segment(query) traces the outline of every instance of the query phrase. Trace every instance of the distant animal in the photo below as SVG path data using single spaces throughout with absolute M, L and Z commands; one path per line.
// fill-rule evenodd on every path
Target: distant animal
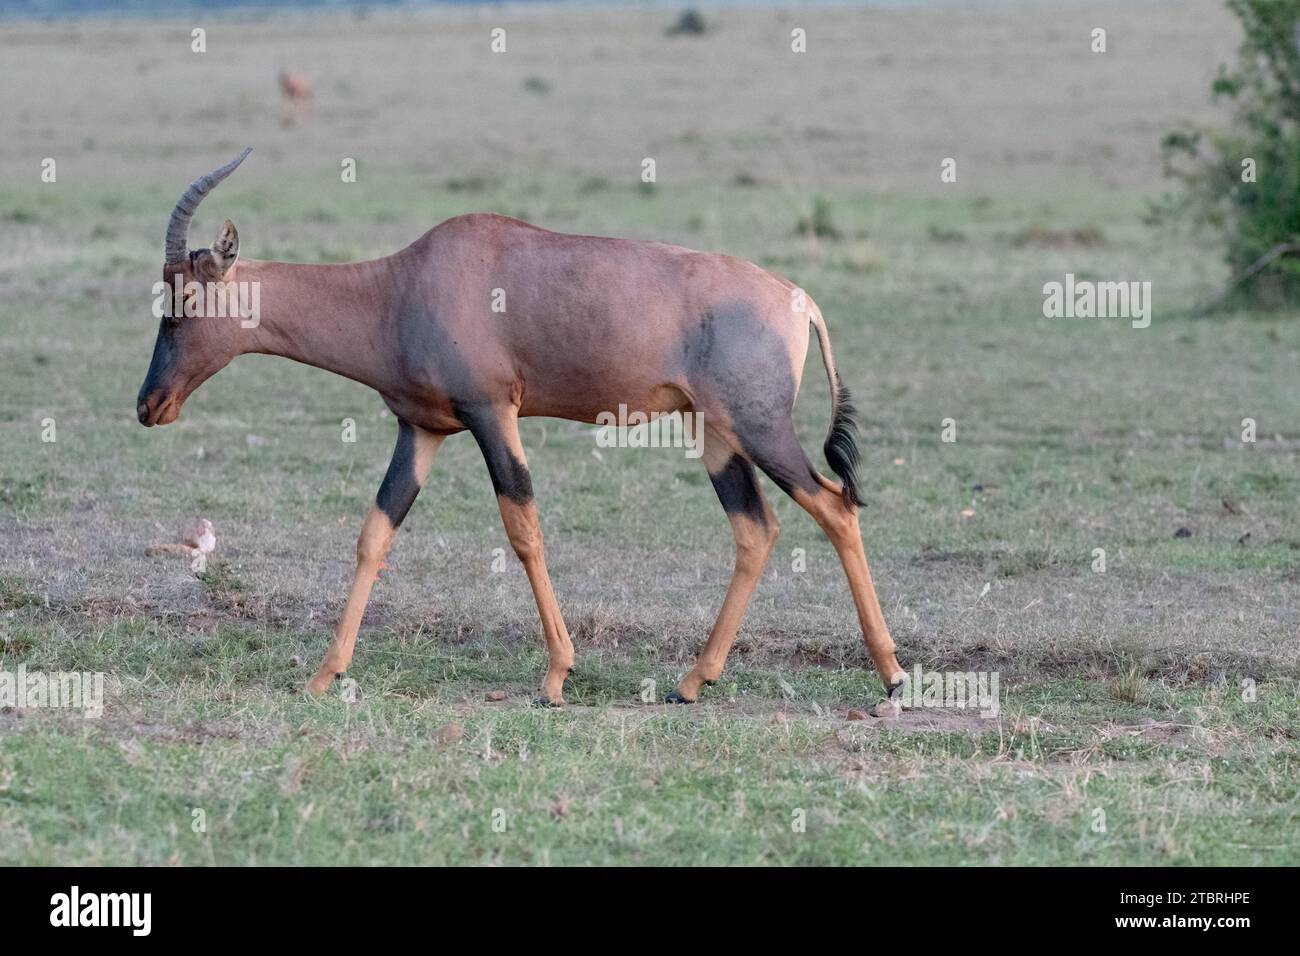
M 155 556 L 161 554 L 181 554 L 192 557 L 209 554 L 214 550 L 216 541 L 214 527 L 210 519 L 202 518 L 176 536 L 179 540 L 156 544 L 147 548 L 145 552 L 147 556 Z M 159 530 L 166 533 L 162 527 L 158 526 Z
M 313 84 L 311 78 L 306 73 L 281 71 L 278 75 L 279 84 L 286 104 L 284 121 L 287 126 L 299 118 L 304 118 L 310 113 L 313 94 Z
M 813 300 L 792 283 L 741 259 L 652 242 L 560 234 L 494 214 L 471 214 L 448 219 L 391 257 L 350 264 L 288 264 L 240 257 L 236 226 L 226 219 L 210 249 L 188 249 L 190 218 L 203 198 L 247 157 L 248 148 L 238 158 L 191 184 L 172 211 L 165 237 L 163 279 L 167 287 L 192 286 L 260 284 L 260 315 L 256 323 L 201 317 L 192 298 L 174 302 L 160 324 L 148 372 L 137 397 L 137 417 L 144 426 L 172 423 L 192 391 L 241 353 L 273 354 L 328 370 L 373 387 L 399 421 L 395 453 L 358 537 L 356 576 L 327 654 L 306 690 L 318 696 L 350 665 L 361 619 L 380 565 L 446 437 L 468 430 L 483 454 L 508 539 L 526 571 L 539 612 L 550 661 L 537 704 L 558 707 L 576 658 L 547 570 L 537 504 L 518 426 L 520 416 L 549 416 L 593 424 L 622 405 L 643 414 L 698 413 L 703 421 L 702 461 L 735 535 L 735 565 L 722 607 L 694 667 L 666 700 L 689 704 L 720 677 L 745 610 L 778 537 L 777 519 L 756 480 L 759 469 L 815 519 L 835 548 L 848 580 L 868 650 L 892 700 L 906 680 L 872 583 L 859 526 L 856 478 L 859 456 L 849 392 L 839 378 L 825 321 Z M 812 327 L 831 388 L 831 426 L 822 450 L 837 482 L 818 473 L 797 440 L 791 417 Z

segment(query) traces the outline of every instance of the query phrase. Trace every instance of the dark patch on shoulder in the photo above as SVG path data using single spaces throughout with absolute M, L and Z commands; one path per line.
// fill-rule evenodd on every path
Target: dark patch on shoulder
M 733 454 L 721 471 L 709 476 L 725 512 L 729 515 L 742 514 L 760 524 L 765 524 L 765 514 L 753 467 L 745 458 Z
M 532 501 L 534 497 L 530 474 L 526 465 L 515 457 L 506 442 L 499 423 L 489 407 L 482 405 L 472 405 L 453 401 L 453 412 L 473 435 L 479 445 L 486 462 L 495 494 L 521 505 Z

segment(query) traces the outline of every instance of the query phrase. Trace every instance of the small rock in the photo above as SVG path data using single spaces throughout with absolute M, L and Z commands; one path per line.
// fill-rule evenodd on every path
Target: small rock
M 1193 534 L 1192 530 L 1184 526 L 1185 527 L 1179 527 L 1175 532 L 1173 536 L 1175 538 L 1188 538 L 1194 535 Z
M 771 723 L 780 725 L 787 723 L 787 715 L 782 711 L 778 711 L 771 717 Z
M 498 702 L 506 700 L 507 696 L 506 692 L 502 690 L 492 690 L 485 693 L 484 701 L 493 702 Z
M 847 720 L 852 721 L 862 721 L 867 719 L 869 715 L 864 711 L 856 709 L 849 709 L 847 716 Z
M 295 668 L 301 666 L 303 660 L 298 655 L 294 655 L 289 658 L 288 663 L 291 668 Z
M 900 715 L 902 710 L 901 706 L 898 702 L 887 699 L 876 704 L 870 711 L 871 715 L 880 718 L 896 718 Z
M 456 723 L 450 723 L 440 727 L 434 732 L 433 736 L 436 741 L 440 743 L 455 743 L 461 740 L 465 736 L 465 731 L 463 725 Z

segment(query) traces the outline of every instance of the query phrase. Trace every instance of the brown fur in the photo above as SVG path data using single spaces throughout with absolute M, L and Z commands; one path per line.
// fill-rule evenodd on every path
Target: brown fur
M 485 454 L 510 540 L 534 591 L 551 660 L 541 701 L 558 705 L 574 653 L 546 569 L 540 524 L 517 427 L 519 416 L 548 416 L 588 422 L 623 405 L 636 412 L 701 412 L 705 423 L 705 462 L 731 520 L 738 550 L 733 580 L 699 661 L 682 682 L 675 699 L 695 700 L 701 685 L 717 679 L 777 534 L 775 518 L 752 477 L 755 464 L 816 519 L 841 557 L 871 655 L 887 687 L 902 677 L 863 553 L 849 466 L 844 485 L 817 474 L 795 439 L 790 417 L 813 325 L 833 388 L 839 382 L 821 314 L 791 283 L 743 260 L 658 243 L 560 234 L 497 215 L 468 215 L 446 221 L 392 257 L 348 265 L 296 265 L 238 258 L 238 235 L 227 221 L 213 247 L 164 266 L 164 279 L 216 277 L 261 285 L 261 322 L 251 330 L 230 319 L 164 319 L 137 411 L 144 425 L 174 422 L 187 395 L 234 357 L 249 352 L 279 355 L 343 375 L 376 389 L 396 416 L 415 430 L 415 464 L 404 463 L 401 442 L 385 484 L 405 493 L 399 505 L 372 508 L 361 531 L 356 578 L 328 655 L 308 689 L 318 694 L 350 664 L 358 625 L 379 566 L 440 442 L 450 434 L 470 429 Z M 836 454 L 856 456 L 843 393 L 834 390 Z M 505 311 L 493 311 L 503 292 Z

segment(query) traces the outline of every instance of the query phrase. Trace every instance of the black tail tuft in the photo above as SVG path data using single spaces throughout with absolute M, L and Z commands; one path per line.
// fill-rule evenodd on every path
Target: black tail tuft
M 852 403 L 849 391 L 841 382 L 836 373 L 836 388 L 833 419 L 829 433 L 823 448 L 825 457 L 831 469 L 843 484 L 842 495 L 847 506 L 856 507 L 859 503 L 856 474 L 860 456 L 857 440 L 856 410 Z

